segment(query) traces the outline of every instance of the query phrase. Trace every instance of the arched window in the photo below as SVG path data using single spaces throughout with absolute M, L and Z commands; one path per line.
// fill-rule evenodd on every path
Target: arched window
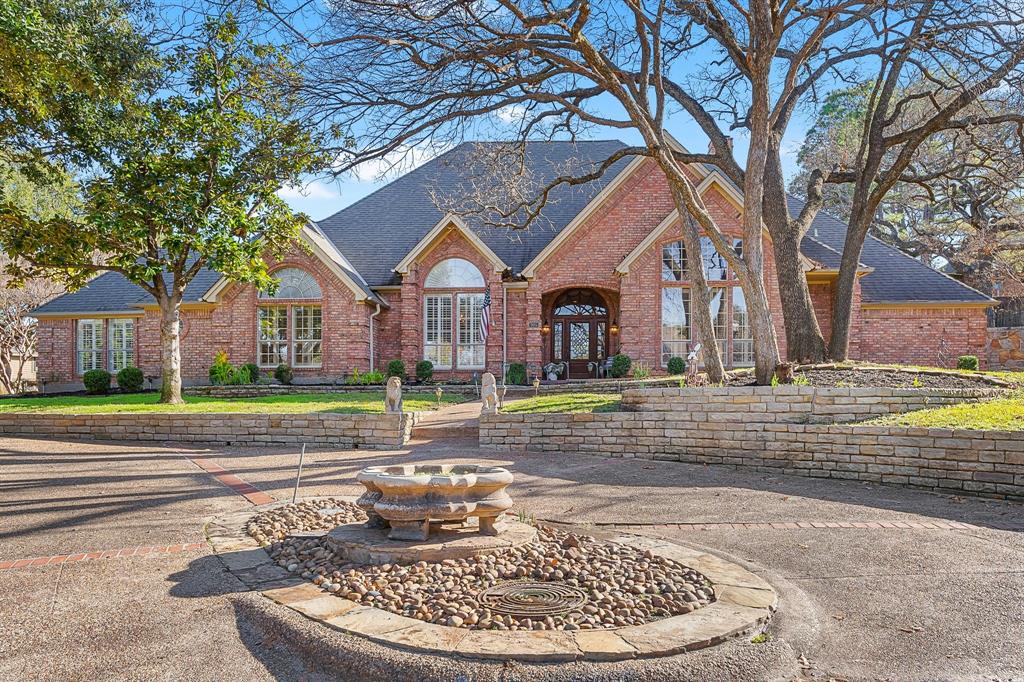
M 459 258 L 450 258 L 440 262 L 432 268 L 425 281 L 425 288 L 456 290 L 429 293 L 423 297 L 424 307 L 424 359 L 430 360 L 437 369 L 483 369 L 485 364 L 487 313 L 485 309 L 488 299 L 481 291 L 485 286 L 485 281 L 479 269 L 469 261 Z
M 322 298 L 322 292 L 315 279 L 307 272 L 298 268 L 284 268 L 273 273 L 273 277 L 280 282 L 276 293 L 260 292 L 260 298 L 267 299 L 315 299 Z
M 269 368 L 284 362 L 300 368 L 319 368 L 322 363 L 322 338 L 323 318 L 321 306 L 316 304 L 281 303 L 261 304 L 257 310 L 257 330 L 258 336 L 257 365 Z M 322 299 L 322 291 L 314 278 L 307 272 L 298 268 L 284 268 L 272 274 L 280 282 L 275 295 L 260 291 L 259 298 L 265 301 L 296 299 Z
M 604 300 L 593 290 L 575 289 L 564 292 L 555 303 L 553 315 L 558 316 L 606 316 L 608 311 Z
M 425 288 L 481 288 L 485 286 L 484 279 L 478 268 L 467 260 L 459 258 L 450 258 L 440 262 L 432 268 L 425 281 Z

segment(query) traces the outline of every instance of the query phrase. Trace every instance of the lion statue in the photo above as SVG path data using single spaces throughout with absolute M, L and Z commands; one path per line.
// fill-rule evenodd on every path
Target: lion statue
M 402 383 L 400 377 L 393 376 L 388 379 L 386 386 L 385 409 L 385 413 L 402 413 L 403 409 L 402 400 Z
M 481 397 L 482 405 L 481 414 L 489 415 L 490 414 L 497 414 L 498 408 L 498 401 L 496 381 L 495 377 L 491 372 L 487 372 L 482 375 L 481 382 Z

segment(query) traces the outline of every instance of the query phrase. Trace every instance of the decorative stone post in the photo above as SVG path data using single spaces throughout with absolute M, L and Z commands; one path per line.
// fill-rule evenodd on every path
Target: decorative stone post
M 387 382 L 386 386 L 385 407 L 385 413 L 390 414 L 400 414 L 403 412 L 401 379 L 398 377 L 390 377 Z
M 481 385 L 482 415 L 490 415 L 497 414 L 498 408 L 498 401 L 496 379 L 492 373 L 487 372 L 482 375 Z

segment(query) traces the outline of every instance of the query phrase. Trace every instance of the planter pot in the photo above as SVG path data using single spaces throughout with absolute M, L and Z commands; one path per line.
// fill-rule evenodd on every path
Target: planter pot
M 473 465 L 401 465 L 365 468 L 356 478 L 367 490 L 356 502 L 368 515 L 367 527 L 391 527 L 389 538 L 396 540 L 427 540 L 431 522 L 463 522 L 470 517 L 478 517 L 481 534 L 496 535 L 495 519 L 512 506 L 512 500 L 504 490 L 513 480 L 512 474 L 503 468 Z

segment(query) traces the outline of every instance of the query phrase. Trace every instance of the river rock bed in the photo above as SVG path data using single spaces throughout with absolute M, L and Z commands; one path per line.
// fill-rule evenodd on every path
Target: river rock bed
M 284 505 L 260 512 L 246 523 L 246 532 L 263 546 L 298 532 L 328 531 L 341 524 L 366 521 L 367 516 L 358 506 L 351 502 L 332 498 L 315 498 L 298 503 Z
M 335 517 L 363 514 L 356 506 L 334 500 L 314 500 L 261 513 L 248 522 L 247 532 L 262 543 L 279 566 L 316 584 L 326 591 L 361 604 L 431 623 L 471 629 L 512 630 L 585 630 L 631 626 L 690 612 L 715 601 L 714 589 L 703 575 L 679 563 L 636 548 L 542 526 L 538 528 L 538 541 L 498 555 L 411 564 L 358 565 L 347 562 L 319 537 L 288 537 L 289 533 L 329 530 Z M 586 596 L 586 602 L 567 613 L 530 617 L 497 613 L 478 601 L 481 591 L 512 581 L 552 582 L 578 589 Z M 352 507 L 356 511 L 325 517 L 319 509 Z

